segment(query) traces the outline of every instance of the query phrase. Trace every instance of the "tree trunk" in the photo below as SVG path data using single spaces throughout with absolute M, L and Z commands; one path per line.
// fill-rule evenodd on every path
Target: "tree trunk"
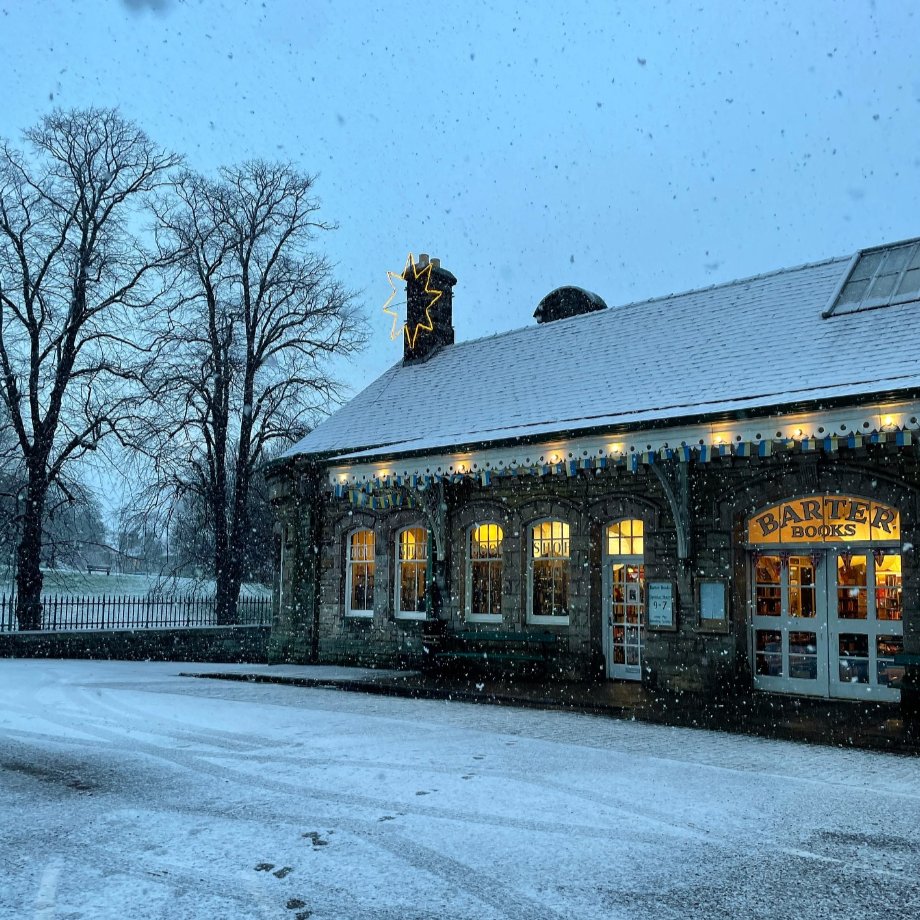
M 237 623 L 237 604 L 239 585 L 233 591 L 233 585 L 235 578 L 235 570 L 238 566 L 233 549 L 233 539 L 229 537 L 225 509 L 215 506 L 215 545 L 214 566 L 215 588 L 215 608 L 217 625 L 233 625 Z
M 17 551 L 16 589 L 17 593 L 16 614 L 20 630 L 38 630 L 42 628 L 42 610 L 41 597 L 43 577 L 40 567 L 42 540 L 42 522 L 46 492 L 46 486 L 30 476 L 25 506 L 22 511 L 20 540 Z

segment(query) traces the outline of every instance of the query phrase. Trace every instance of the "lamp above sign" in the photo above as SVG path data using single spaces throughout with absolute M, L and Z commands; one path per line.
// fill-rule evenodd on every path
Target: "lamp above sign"
M 779 503 L 759 512 L 750 519 L 748 525 L 748 542 L 752 545 L 773 544 L 875 542 L 896 541 L 900 539 L 900 521 L 898 511 L 889 505 L 852 496 L 834 495 L 798 499 Z

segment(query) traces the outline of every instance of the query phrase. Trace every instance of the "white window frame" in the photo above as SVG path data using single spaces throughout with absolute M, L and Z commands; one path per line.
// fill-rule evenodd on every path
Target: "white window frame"
M 367 532 L 371 533 L 374 539 L 374 554 L 370 561 L 374 570 L 374 583 L 376 592 L 376 533 L 372 527 L 358 527 L 348 532 L 345 549 L 346 578 L 345 583 L 345 617 L 373 619 L 374 613 L 373 605 L 374 599 L 372 594 L 371 601 L 372 606 L 370 610 L 362 609 L 355 610 L 351 608 L 352 588 L 352 573 L 355 562 L 352 558 L 351 552 L 352 546 L 352 539 L 357 533 Z M 366 561 L 358 564 L 366 564 Z
M 395 602 L 394 615 L 396 619 L 405 620 L 424 620 L 428 618 L 427 610 L 419 611 L 402 611 L 401 606 L 401 568 L 403 561 L 400 556 L 401 535 L 407 531 L 418 529 L 424 531 L 426 535 L 425 580 L 426 592 L 430 575 L 428 568 L 428 542 L 431 536 L 424 524 L 415 523 L 401 528 L 396 532 L 394 557 L 395 565 Z
M 503 623 L 503 613 L 494 614 L 490 613 L 472 613 L 472 606 L 473 566 L 474 562 L 472 555 L 472 540 L 474 532 L 480 527 L 492 525 L 497 526 L 501 535 L 500 541 L 501 547 L 498 560 L 494 561 L 480 561 L 487 565 L 496 565 L 500 567 L 502 580 L 504 573 L 504 536 L 505 530 L 500 522 L 492 520 L 475 521 L 468 529 L 466 536 L 465 604 L 465 618 L 468 622 L 491 623 Z
M 546 518 L 532 522 L 529 526 L 527 532 L 527 591 L 526 620 L 527 624 L 566 626 L 570 624 L 570 614 L 565 616 L 553 615 L 537 615 L 533 613 L 534 595 L 534 556 L 533 552 L 534 534 L 536 528 L 545 523 L 559 523 L 568 526 L 568 537 L 569 551 L 564 560 L 569 567 L 568 576 L 568 586 L 567 609 L 570 609 L 571 603 L 572 574 L 571 569 L 571 539 L 572 527 L 568 522 L 555 518 Z

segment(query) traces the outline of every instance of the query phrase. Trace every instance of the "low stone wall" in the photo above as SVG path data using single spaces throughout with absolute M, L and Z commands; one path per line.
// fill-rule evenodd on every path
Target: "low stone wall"
M 233 627 L 210 627 L 164 630 L 48 631 L 12 633 L 0 633 L 0 657 L 178 661 L 266 663 L 268 659 L 267 651 L 270 630 L 268 626 L 237 626 Z

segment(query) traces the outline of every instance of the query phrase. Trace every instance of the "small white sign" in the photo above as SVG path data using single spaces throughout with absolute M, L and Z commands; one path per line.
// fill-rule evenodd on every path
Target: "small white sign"
M 648 626 L 654 629 L 675 629 L 674 612 L 674 584 L 669 581 L 649 581 L 648 586 L 648 602 L 647 606 Z

